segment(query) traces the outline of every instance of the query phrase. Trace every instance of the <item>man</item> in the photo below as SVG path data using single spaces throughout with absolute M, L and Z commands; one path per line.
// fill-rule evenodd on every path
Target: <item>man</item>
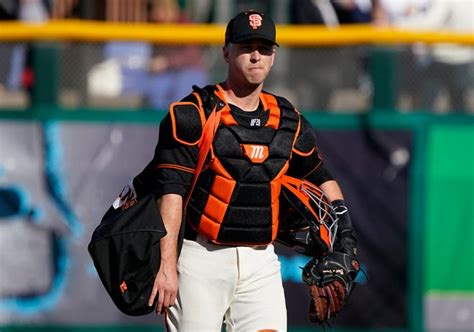
M 279 263 L 272 244 L 277 235 L 279 199 L 283 174 L 306 179 L 320 186 L 330 200 L 345 208 L 341 190 L 324 166 L 316 148 L 314 133 L 309 124 L 286 99 L 262 91 L 264 81 L 274 64 L 276 40 L 275 24 L 267 15 L 253 11 L 246 11 L 235 16 L 227 25 L 223 55 L 228 67 L 227 78 L 223 83 L 198 89 L 180 102 L 171 104 L 168 116 L 161 123 L 159 141 L 151 164 L 154 171 L 159 210 L 168 233 L 161 241 L 161 263 L 149 301 L 150 306 L 158 296 L 157 313 L 165 313 L 167 327 L 173 331 L 220 331 L 224 316 L 227 331 L 287 330 L 286 308 Z M 213 110 L 220 112 L 220 124 L 216 132 L 207 161 L 200 173 L 185 212 L 186 217 L 184 239 L 178 260 L 179 234 L 182 219 L 183 197 L 187 194 L 196 165 L 198 146 L 206 119 Z M 340 251 L 354 252 L 356 239 L 352 236 L 348 214 L 339 227 L 343 234 L 338 244 Z

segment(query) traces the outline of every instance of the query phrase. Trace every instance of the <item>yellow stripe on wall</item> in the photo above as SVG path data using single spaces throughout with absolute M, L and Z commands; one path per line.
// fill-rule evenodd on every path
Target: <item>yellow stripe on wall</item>
M 69 40 L 99 42 L 110 40 L 138 40 L 166 44 L 200 44 L 223 45 L 225 27 L 221 25 L 193 24 L 184 24 L 110 23 L 98 21 L 71 20 L 52 21 L 42 24 L 30 24 L 18 22 L 0 22 L 0 41 L 55 40 Z M 330 46 L 360 44 L 397 44 L 423 42 L 428 44 L 437 43 L 450 43 L 474 45 L 474 36 L 470 34 L 464 34 L 445 31 L 421 31 L 403 30 L 388 28 L 380 28 L 368 25 L 351 25 L 334 28 L 327 28 L 323 26 L 305 25 L 278 25 L 277 30 L 277 39 L 280 45 L 291 46 Z

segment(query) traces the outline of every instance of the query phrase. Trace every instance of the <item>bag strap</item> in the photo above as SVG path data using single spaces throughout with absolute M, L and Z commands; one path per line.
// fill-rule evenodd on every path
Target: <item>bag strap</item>
M 192 180 L 191 185 L 187 193 L 185 201 L 184 208 L 186 208 L 189 202 L 192 193 L 209 151 L 220 121 L 221 112 L 216 111 L 216 105 L 213 110 L 210 114 L 204 126 L 203 131 L 203 135 L 201 140 L 198 144 L 199 150 L 197 163 Z

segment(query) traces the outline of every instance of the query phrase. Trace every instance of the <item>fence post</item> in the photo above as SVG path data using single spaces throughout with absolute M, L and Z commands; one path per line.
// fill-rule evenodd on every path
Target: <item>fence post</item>
M 393 48 L 375 47 L 371 51 L 369 59 L 369 70 L 372 78 L 373 86 L 372 109 L 379 111 L 386 111 L 395 110 L 397 105 L 398 83 L 398 70 L 397 53 Z
M 59 78 L 59 45 L 54 43 L 34 43 L 31 47 L 32 64 L 34 75 L 33 80 L 33 84 L 31 88 L 31 107 L 34 113 L 39 116 L 45 113 L 53 111 L 57 108 L 58 102 Z

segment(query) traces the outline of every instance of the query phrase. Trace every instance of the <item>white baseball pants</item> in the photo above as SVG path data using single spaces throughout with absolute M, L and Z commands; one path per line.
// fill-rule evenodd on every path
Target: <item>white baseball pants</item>
M 214 245 L 199 235 L 197 241 L 184 240 L 182 251 L 178 261 L 179 287 L 176 305 L 169 308 L 166 317 L 167 328 L 171 331 L 185 332 L 190 331 L 220 332 L 224 318 L 227 332 L 253 332 L 267 329 L 279 331 L 287 331 L 287 317 L 285 300 L 280 270 L 280 263 L 272 245 L 251 247 L 230 247 Z

